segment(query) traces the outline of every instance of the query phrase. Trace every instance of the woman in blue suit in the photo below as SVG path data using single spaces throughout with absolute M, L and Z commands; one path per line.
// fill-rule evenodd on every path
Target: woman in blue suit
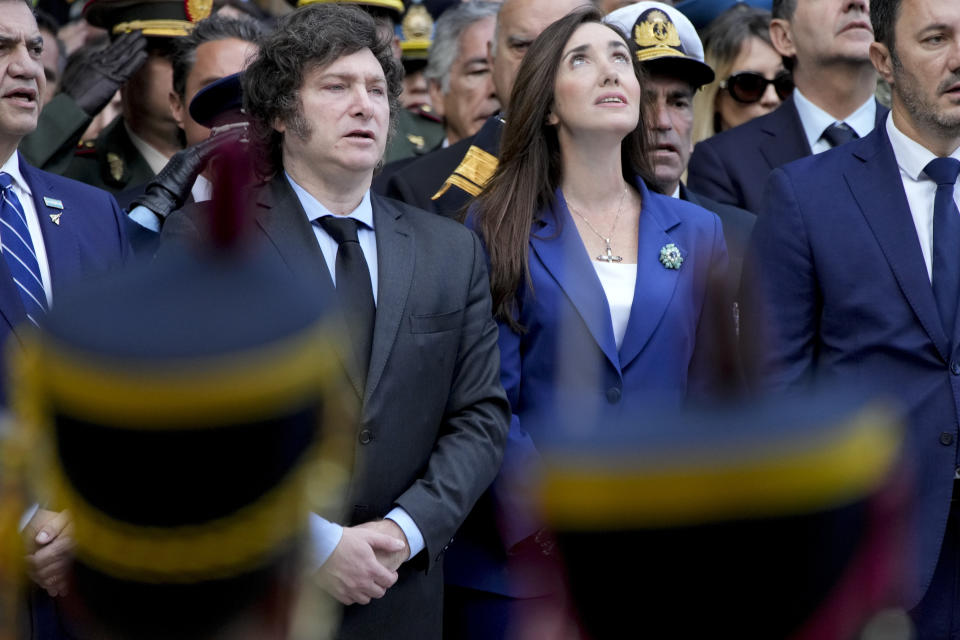
M 727 254 L 718 217 L 702 208 L 650 191 L 646 179 L 652 177 L 642 122 L 642 72 L 623 35 L 603 22 L 598 11 L 585 8 L 550 25 L 529 48 L 518 71 L 501 142 L 499 167 L 469 214 L 488 251 L 494 312 L 500 324 L 501 378 L 514 412 L 500 481 L 493 494 L 504 550 L 535 549 L 537 526 L 515 492 L 503 491 L 507 481 L 536 465 L 536 441 L 560 430 L 599 430 L 607 422 L 637 416 L 637 428 L 642 430 L 642 413 L 653 404 L 678 406 L 690 392 L 701 388 L 710 376 L 702 336 L 712 333 L 709 303 L 710 282 L 722 282 Z M 498 557 L 469 526 L 461 531 L 459 552 L 447 559 L 448 583 L 517 599 L 545 597 L 553 585 L 532 583 L 492 562 L 476 562 L 477 557 Z

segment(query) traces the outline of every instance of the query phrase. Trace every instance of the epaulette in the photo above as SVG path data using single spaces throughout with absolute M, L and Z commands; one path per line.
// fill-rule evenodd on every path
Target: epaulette
M 498 163 L 498 158 L 474 145 L 471 145 L 464 158 L 455 170 L 445 181 L 439 190 L 431 197 L 432 201 L 440 198 L 451 186 L 455 186 L 475 197 L 479 195 L 496 170 Z
M 456 186 L 471 196 L 476 197 L 481 193 L 495 172 L 498 166 L 499 144 L 499 139 L 504 120 L 498 115 L 490 118 L 475 136 L 463 159 L 431 199 L 435 201 L 442 197 L 452 186 Z
M 411 110 L 413 114 L 436 123 L 443 124 L 443 120 L 432 108 L 432 106 L 424 104 L 417 107 Z
M 96 152 L 96 145 L 94 140 L 86 140 L 78 142 L 75 152 L 75 156 L 81 156 L 85 157 L 94 155 Z

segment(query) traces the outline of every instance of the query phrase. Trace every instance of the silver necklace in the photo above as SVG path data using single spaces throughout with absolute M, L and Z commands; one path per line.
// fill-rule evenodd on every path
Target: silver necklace
M 584 221 L 590 230 L 605 243 L 605 250 L 604 254 L 596 256 L 596 260 L 609 263 L 614 262 L 622 262 L 622 256 L 614 255 L 611 245 L 611 240 L 622 213 L 622 208 L 627 190 L 627 186 L 624 187 L 619 204 L 617 213 L 608 237 L 600 233 L 585 216 L 576 209 L 569 200 L 566 200 L 569 209 Z

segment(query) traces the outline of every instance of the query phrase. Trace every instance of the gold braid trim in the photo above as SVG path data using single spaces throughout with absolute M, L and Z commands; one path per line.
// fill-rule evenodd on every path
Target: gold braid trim
M 747 517 L 787 515 L 850 502 L 877 486 L 888 474 L 899 454 L 902 435 L 899 423 L 881 408 L 873 405 L 839 428 L 839 434 L 799 449 L 797 443 L 790 443 L 775 451 L 758 451 L 752 460 L 712 461 L 701 458 L 669 467 L 659 462 L 624 459 L 621 466 L 608 458 L 586 459 L 575 456 L 556 456 L 551 459 L 541 491 L 541 503 L 550 524 L 560 529 L 582 531 L 673 526 Z
M 455 170 L 446 180 L 440 190 L 430 198 L 433 200 L 439 199 L 451 186 L 456 186 L 475 197 L 481 193 L 483 189 L 495 172 L 498 165 L 497 157 L 474 145 L 471 145 L 464 158 Z
M 402 15 L 405 10 L 403 0 L 298 0 L 297 7 L 313 4 L 340 3 L 359 4 L 391 9 Z
M 664 57 L 683 58 L 694 59 L 684 54 L 677 49 L 673 47 L 663 45 L 659 45 L 653 47 L 637 50 L 636 55 L 638 61 L 644 61 Z
M 135 382 L 115 370 L 98 370 L 59 347 L 56 354 L 46 352 L 36 330 L 25 330 L 22 350 L 9 347 L 13 385 L 11 398 L 27 450 L 35 494 L 49 499 L 50 509 L 71 511 L 77 557 L 92 567 L 115 577 L 144 582 L 183 583 L 238 575 L 263 563 L 283 544 L 303 534 L 310 510 L 334 519 L 341 518 L 353 460 L 355 407 L 344 400 L 347 387 L 339 375 L 329 375 L 337 365 L 330 354 L 330 331 L 319 324 L 290 339 L 235 358 L 219 358 L 219 363 L 201 362 L 173 379 L 165 375 L 137 373 Z M 149 405 L 141 413 L 162 412 L 174 418 L 185 411 L 185 405 L 165 409 L 164 402 L 195 402 L 194 408 L 221 424 L 228 414 L 243 418 L 270 414 L 244 396 L 255 377 L 271 391 L 258 397 L 268 405 L 282 409 L 281 400 L 324 396 L 320 428 L 312 444 L 276 486 L 229 516 L 194 525 L 175 527 L 140 526 L 116 520 L 90 504 L 69 482 L 57 452 L 51 400 L 63 401 L 62 391 L 97 422 L 103 423 L 96 409 L 131 391 Z M 90 401 L 79 398 L 70 383 L 88 383 L 93 394 L 106 390 L 102 385 L 121 384 L 123 389 Z M 134 424 L 118 422 L 115 428 L 138 429 L 157 416 L 140 416 Z M 133 407 L 124 402 L 111 405 L 113 418 L 126 415 Z M 267 366 L 271 368 L 234 374 L 229 369 L 236 366 Z M 217 400 L 206 404 L 199 396 L 212 392 Z M 188 428 L 200 428 L 195 412 Z M 166 395 L 162 401 L 151 397 L 154 391 Z M 149 428 L 165 428 L 157 422 L 150 422 Z M 220 380 L 208 380 L 206 376 L 227 376 Z M 72 378 L 71 374 L 90 378 L 85 381 Z M 150 393 L 134 388 L 145 384 Z
M 329 327 L 321 323 L 296 335 L 276 343 L 242 353 L 176 362 L 162 370 L 154 360 L 139 365 L 134 361 L 92 356 L 49 339 L 40 343 L 40 382 L 43 396 L 57 405 L 59 411 L 80 419 L 90 418 L 98 424 L 129 429 L 168 429 L 227 426 L 234 420 L 252 421 L 264 416 L 271 416 L 317 394 L 340 368 L 332 344 L 334 337 Z
M 310 509 L 307 489 L 310 471 L 315 464 L 316 452 L 307 452 L 309 461 L 304 460 L 279 484 L 253 503 L 228 516 L 196 525 L 169 527 L 138 526 L 111 518 L 85 500 L 69 483 L 57 458 L 52 466 L 51 486 L 56 509 L 69 509 L 74 525 L 75 555 L 86 564 L 116 578 L 151 583 L 187 583 L 235 576 L 259 566 L 284 544 L 303 534 Z
M 119 23 L 113 26 L 111 30 L 113 34 L 120 34 L 138 30 L 142 31 L 145 36 L 178 37 L 188 36 L 196 24 L 192 22 L 181 20 L 159 19 L 151 20 L 136 20 Z

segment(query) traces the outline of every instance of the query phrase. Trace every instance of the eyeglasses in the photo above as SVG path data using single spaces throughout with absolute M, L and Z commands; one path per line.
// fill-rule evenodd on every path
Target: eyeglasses
M 760 101 L 769 84 L 773 84 L 776 93 L 781 100 L 787 99 L 793 91 L 794 86 L 791 74 L 787 71 L 781 71 L 771 80 L 756 72 L 745 71 L 732 75 L 720 83 L 719 87 L 727 90 L 731 97 L 738 102 L 749 104 Z

